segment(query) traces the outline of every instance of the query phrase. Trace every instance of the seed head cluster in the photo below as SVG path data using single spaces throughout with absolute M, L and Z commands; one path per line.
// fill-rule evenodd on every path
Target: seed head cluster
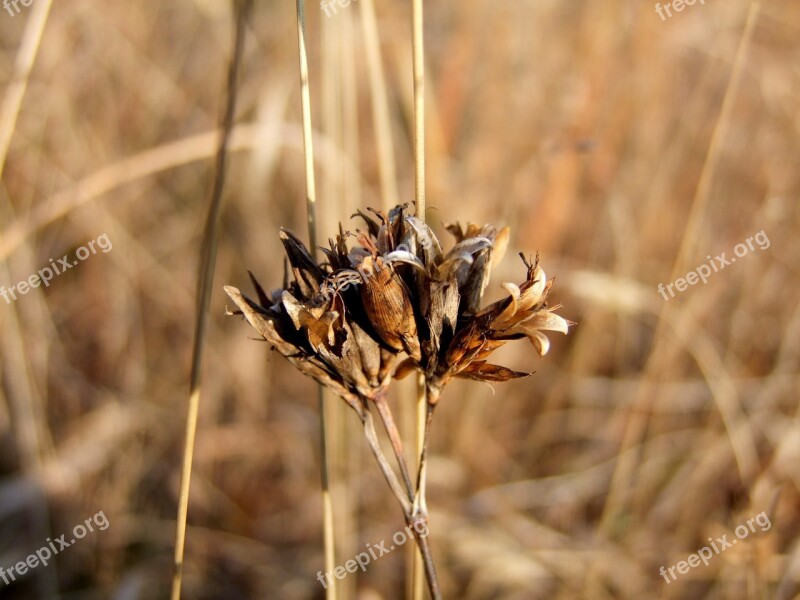
M 401 204 L 386 214 L 373 209 L 353 215 L 363 220 L 367 229 L 353 233 L 340 232 L 323 251 L 326 260 L 318 264 L 300 240 L 284 229 L 279 233 L 289 262 L 282 288 L 267 294 L 253 278 L 259 301 L 248 298 L 229 285 L 225 290 L 251 325 L 277 350 L 294 365 L 354 405 L 383 393 L 392 379 L 416 371 L 424 373 L 428 389 L 428 402 L 435 405 L 444 386 L 454 377 L 497 382 L 530 375 L 486 362 L 491 353 L 510 340 L 528 338 L 541 357 L 550 349 L 546 331 L 567 333 L 570 323 L 546 304 L 551 285 L 537 259 L 522 258 L 527 273 L 522 284 L 503 283 L 508 296 L 481 309 L 481 302 L 493 267 L 504 256 L 510 230 L 489 225 L 447 225 L 456 242 L 446 253 L 431 229 Z

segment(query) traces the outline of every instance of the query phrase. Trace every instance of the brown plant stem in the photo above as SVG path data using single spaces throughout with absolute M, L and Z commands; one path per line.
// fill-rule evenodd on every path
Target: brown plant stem
M 412 483 L 400 433 L 394 420 L 386 396 L 386 390 L 382 390 L 373 400 L 380 416 L 393 448 L 395 456 L 405 483 L 409 498 L 413 500 L 414 496 L 414 487 Z
M 367 405 L 360 415 L 367 440 L 383 474 L 393 493 L 401 505 L 404 514 L 407 518 L 411 513 L 411 498 L 402 486 L 380 446 L 372 415 Z
M 442 600 L 441 592 L 431 550 L 427 538 L 417 534 L 416 538 L 424 566 L 425 574 L 428 585 L 429 592 L 433 600 Z M 408 524 L 413 526 L 413 520 Z M 425 520 L 427 521 L 427 516 Z
M 433 600 L 442 600 L 441 592 L 431 550 L 427 538 L 420 535 L 414 525 L 423 520 L 427 525 L 428 517 L 424 502 L 420 504 L 411 501 L 414 497 L 413 488 L 408 477 L 405 490 L 382 450 L 380 444 L 369 407 L 370 400 L 362 399 L 362 410 L 357 411 L 362 422 L 368 443 L 390 488 L 401 506 L 406 524 L 412 528 L 419 548 L 428 589 Z M 385 412 L 381 415 L 391 439 L 390 428 L 397 432 L 390 409 L 386 403 L 385 390 L 381 390 L 372 401 Z M 406 461 L 402 445 L 396 446 L 392 444 L 398 464 L 405 465 Z M 426 444 L 433 412 L 433 406 L 429 406 L 425 438 Z M 419 484 L 416 495 L 419 497 Z M 423 452 L 422 459 L 427 455 Z
M 424 433 L 422 437 L 417 483 L 412 509 L 412 519 L 410 524 L 422 520 L 427 524 L 428 520 L 427 501 L 426 503 L 427 461 L 430 433 L 435 407 L 439 392 L 426 387 L 424 397 L 428 400 L 425 404 Z M 418 539 L 421 556 L 431 597 L 435 600 L 442 599 L 431 551 L 426 538 L 419 537 Z
M 413 509 L 415 514 L 419 514 L 427 518 L 426 490 L 427 474 L 427 459 L 429 443 L 429 439 L 433 416 L 436 404 L 428 402 L 426 408 L 424 431 L 420 456 L 418 475 L 416 491 Z M 428 397 L 438 396 L 438 392 L 433 392 L 428 390 Z

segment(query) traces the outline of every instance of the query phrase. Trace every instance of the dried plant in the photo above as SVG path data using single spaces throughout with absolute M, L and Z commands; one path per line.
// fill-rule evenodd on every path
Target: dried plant
M 284 229 L 280 233 L 288 263 L 282 287 L 268 294 L 250 274 L 259 299 L 255 302 L 233 287 L 224 288 L 251 325 L 277 350 L 295 366 L 344 399 L 360 417 L 371 448 L 410 525 L 427 518 L 424 487 L 427 446 L 433 410 L 445 385 L 455 377 L 498 383 L 530 374 L 486 362 L 491 352 L 511 340 L 528 338 L 542 357 L 550 347 L 545 331 L 567 333 L 570 323 L 546 305 L 552 281 L 547 281 L 538 259 L 530 260 L 521 255 L 528 272 L 522 284 L 503 283 L 510 296 L 481 309 L 481 303 L 493 266 L 503 257 L 510 230 L 469 224 L 465 230 L 457 224 L 447 226 L 457 243 L 446 254 L 431 229 L 401 204 L 387 214 L 369 208 L 375 218 L 361 211 L 355 214 L 366 223 L 366 230 L 346 234 L 342 229 L 323 251 L 328 260 L 319 265 L 299 239 Z M 386 399 L 390 382 L 413 371 L 422 372 L 427 389 L 428 415 L 416 486 L 412 484 L 402 442 Z M 402 484 L 380 448 L 370 411 L 375 406 L 389 437 L 402 476 Z M 436 575 L 426 537 L 418 537 L 431 596 L 440 597 Z M 348 238 L 358 241 L 348 246 Z

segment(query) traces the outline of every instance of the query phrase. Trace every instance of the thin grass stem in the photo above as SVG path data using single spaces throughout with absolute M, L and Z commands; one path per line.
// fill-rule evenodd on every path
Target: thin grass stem
M 307 220 L 309 240 L 309 246 L 313 255 L 317 256 L 316 211 L 316 187 L 314 169 L 314 157 L 311 118 L 311 105 L 306 40 L 305 15 L 305 0 L 296 0 L 299 64 L 305 175 Z M 329 477 L 329 447 L 323 387 L 318 385 L 318 410 L 320 426 L 321 481 L 323 521 L 324 561 L 326 572 L 334 570 L 335 564 L 335 541 L 334 516 Z M 326 590 L 326 599 L 335 600 L 337 596 L 336 585 L 331 585 Z
M 39 49 L 53 0 L 44 0 L 35 4 L 24 34 L 21 45 L 16 57 L 12 77 L 0 108 L 0 177 L 3 174 L 8 151 L 32 69 Z
M 202 360 L 216 257 L 219 222 L 227 163 L 228 146 L 234 121 L 237 97 L 237 80 L 243 51 L 246 22 L 253 0 L 242 0 L 236 3 L 235 33 L 233 37 L 233 48 L 228 70 L 225 106 L 222 121 L 222 130 L 216 157 L 215 174 L 202 243 L 200 269 L 198 280 L 197 308 L 190 380 L 190 392 L 186 423 L 185 440 L 179 496 L 174 559 L 174 571 L 171 594 L 172 600 L 179 600 L 181 591 L 191 475 L 201 393 Z
M 409 497 L 413 499 L 415 494 L 403 446 L 401 437 L 388 404 L 385 390 L 374 399 L 374 403 L 377 409 L 389 438 L 407 490 Z
M 370 88 L 371 102 L 378 162 L 380 187 L 383 207 L 386 211 L 399 202 L 399 197 L 392 131 L 389 113 L 389 103 L 387 98 L 385 77 L 383 68 L 374 3 L 374 0 L 363 0 L 360 5 L 362 30 L 364 38 L 365 54 Z
M 408 493 L 403 487 L 393 470 L 389 462 L 381 448 L 374 424 L 374 420 L 370 411 L 366 407 L 361 416 L 362 422 L 366 438 L 371 449 L 387 482 L 402 508 L 406 521 L 410 517 L 412 505 L 410 497 Z
M 425 122 L 424 63 L 423 6 L 423 0 L 412 0 L 412 37 L 414 104 L 414 147 L 416 216 L 424 222 L 426 215 L 425 175 Z M 416 404 L 417 410 L 417 424 L 416 429 L 417 449 L 422 457 L 425 425 L 425 417 L 427 409 L 426 385 L 424 375 L 419 375 Z M 423 570 L 419 557 L 415 557 L 411 587 L 411 596 L 413 600 L 422 600 L 423 596 L 422 574 Z M 420 458 L 419 467 L 420 476 L 423 476 L 422 463 Z M 425 554 L 420 543 L 421 554 Z M 418 491 L 425 489 L 423 484 Z

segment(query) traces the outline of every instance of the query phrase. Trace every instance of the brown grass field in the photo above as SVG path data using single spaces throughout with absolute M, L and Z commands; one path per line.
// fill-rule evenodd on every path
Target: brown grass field
M 485 301 L 503 298 L 502 282 L 521 282 L 525 269 L 517 254 L 539 252 L 561 314 L 577 324 L 567 337 L 552 333 L 550 354 L 541 359 L 527 342 L 502 347 L 494 361 L 534 376 L 501 384 L 457 382 L 444 391 L 433 427 L 428 490 L 430 537 L 445 599 L 791 599 L 800 597 L 800 7 L 796 0 L 700 0 L 663 20 L 650 0 L 532 0 L 425 3 L 427 220 L 444 242 L 452 243 L 442 224 L 457 221 L 511 226 L 508 254 L 494 272 Z M 195 317 L 197 277 L 233 31 L 230 1 L 178 0 L 169 3 L 66 0 L 35 0 L 0 12 L 0 290 L 7 290 L 68 254 L 73 267 L 43 285 L 0 298 L 0 566 L 0 599 L 160 599 L 169 597 Z M 207 332 L 188 524 L 182 599 L 325 599 L 317 574 L 324 570 L 317 386 L 269 349 L 240 318 L 226 316 L 225 283 L 250 291 L 249 268 L 268 289 L 282 284 L 281 225 L 307 239 L 295 4 L 258 0 L 247 24 Z M 326 13 L 313 1 L 306 7 L 320 241 L 326 241 L 358 209 L 414 201 L 411 2 L 385 1 L 354 0 Z M 391 537 L 405 524 L 350 411 L 332 396 L 326 400 L 338 565 Z M 338 582 L 339 599 L 405 598 L 410 543 Z M 101 511 L 108 523 L 5 584 L 2 573 Z M 415 387 L 411 378 L 399 382 L 390 400 L 410 437 Z M 736 260 L 698 282 L 679 281 L 723 253 Z M 724 535 L 732 544 L 703 563 L 689 557 Z M 381 158 L 388 147 L 396 176 L 381 180 Z M 678 281 L 674 297 L 657 287 Z

